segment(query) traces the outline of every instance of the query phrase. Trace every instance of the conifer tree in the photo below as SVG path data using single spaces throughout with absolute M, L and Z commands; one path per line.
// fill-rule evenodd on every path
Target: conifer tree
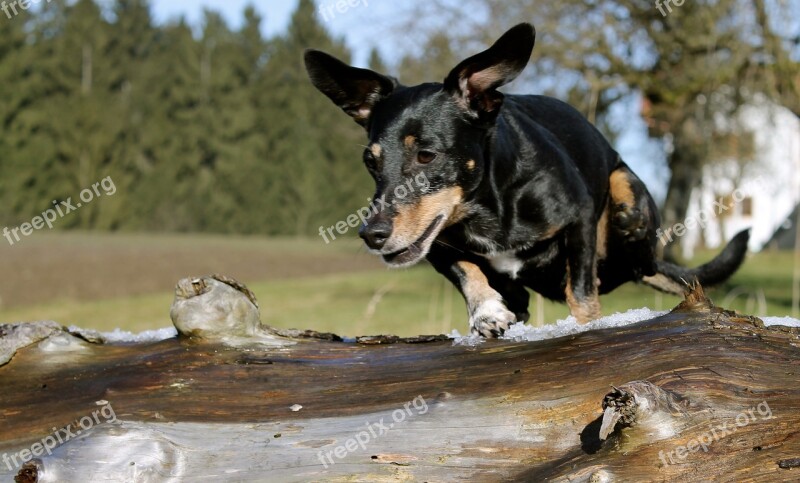
M 311 0 L 300 0 L 285 37 L 277 40 L 272 55 L 266 63 L 264 75 L 259 86 L 264 95 L 259 115 L 263 129 L 269 133 L 264 162 L 268 164 L 270 172 L 270 184 L 267 199 L 268 207 L 281 206 L 270 219 L 269 233 L 290 233 L 296 235 L 315 236 L 320 225 L 333 224 L 364 204 L 371 188 L 369 180 L 359 162 L 364 142 L 363 131 L 350 121 L 309 83 L 302 59 L 304 50 L 310 46 L 333 54 L 345 61 L 349 61 L 349 55 L 342 40 L 332 39 L 319 22 L 315 5 Z

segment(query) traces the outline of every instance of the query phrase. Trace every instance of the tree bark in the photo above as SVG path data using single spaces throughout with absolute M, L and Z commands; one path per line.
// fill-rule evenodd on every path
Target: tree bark
M 692 192 L 699 185 L 702 176 L 700 164 L 691 146 L 681 146 L 680 143 L 676 143 L 675 151 L 670 155 L 669 166 L 671 173 L 669 181 L 663 211 L 662 230 L 673 230 L 676 224 L 685 222 L 687 215 Z M 676 262 L 679 258 L 680 238 L 671 234 L 672 240 L 664 248 L 664 257 L 667 261 Z
M 698 289 L 670 314 L 637 324 L 536 342 L 487 341 L 473 348 L 439 340 L 377 338 L 363 339 L 371 345 L 331 340 L 295 340 L 282 347 L 253 345 L 238 347 L 184 337 L 138 345 L 97 345 L 57 329 L 48 339 L 17 349 L 10 363 L 0 367 L 0 455 L 15 456 L 39 442 L 70 424 L 82 432 L 19 469 L 0 460 L 0 481 L 140 481 L 518 481 L 798 481 L 800 466 L 800 329 L 765 325 L 758 319 L 714 308 Z M 95 417 L 90 429 L 79 426 L 101 407 L 112 407 L 115 418 Z M 9 326 L 0 330 L 0 341 L 11 336 Z

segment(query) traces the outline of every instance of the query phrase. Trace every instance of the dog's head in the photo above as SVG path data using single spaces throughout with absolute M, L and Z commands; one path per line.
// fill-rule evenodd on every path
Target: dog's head
M 401 86 L 394 79 L 369 70 L 352 67 L 323 52 L 310 50 L 305 53 L 306 67 L 313 84 L 368 131 L 369 143 L 364 152 L 364 163 L 376 182 L 375 200 L 371 214 L 359 231 L 370 250 L 381 255 L 389 266 L 409 266 L 424 258 L 441 230 L 463 218 L 469 210 L 464 204 L 480 184 L 485 172 L 484 150 L 486 134 L 496 122 L 504 97 L 497 89 L 516 78 L 528 63 L 535 42 L 535 30 L 530 24 L 520 24 L 507 32 L 489 49 L 465 60 L 453 69 L 443 83 L 432 83 L 409 87 Z

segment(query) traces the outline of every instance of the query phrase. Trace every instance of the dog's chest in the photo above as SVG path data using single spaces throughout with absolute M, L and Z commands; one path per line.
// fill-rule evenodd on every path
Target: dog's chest
M 467 227 L 468 245 L 471 245 L 471 251 L 476 254 L 488 260 L 491 266 L 500 273 L 506 274 L 513 279 L 517 278 L 525 263 L 524 259 L 518 256 L 518 250 L 498 250 L 499 246 L 492 238 L 476 232 Z
M 516 279 L 519 273 L 523 268 L 525 263 L 522 259 L 518 258 L 516 251 L 508 251 L 481 255 L 488 260 L 491 266 L 498 272 L 509 275 L 512 279 Z

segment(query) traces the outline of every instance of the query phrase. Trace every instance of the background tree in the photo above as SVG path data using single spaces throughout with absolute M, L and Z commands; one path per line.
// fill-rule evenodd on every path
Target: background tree
M 363 129 L 348 121 L 308 82 L 302 62 L 303 49 L 313 45 L 349 62 L 351 56 L 342 39 L 333 38 L 317 17 L 314 1 L 300 0 L 286 33 L 268 40 L 261 35 L 261 18 L 252 7 L 245 9 L 240 29 L 234 31 L 217 13 L 208 11 L 196 29 L 181 20 L 155 25 L 148 0 L 79 1 L 53 0 L 0 25 L 0 126 L 0 225 L 17 226 L 65 198 L 110 175 L 117 186 L 117 193 L 58 222 L 58 228 L 126 230 L 227 232 L 315 236 L 320 225 L 330 226 L 365 203 L 371 183 L 358 162 L 364 141 Z M 396 73 L 404 84 L 440 80 L 467 54 L 485 46 L 511 25 L 523 20 L 533 21 L 539 30 L 533 66 L 516 86 L 561 96 L 579 108 L 611 138 L 616 133 L 607 113 L 620 100 L 639 99 L 652 137 L 663 141 L 671 174 L 664 213 L 666 225 L 685 217 L 686 204 L 705 164 L 732 156 L 747 158 L 752 146 L 744 129 L 735 123 L 738 109 L 761 96 L 800 113 L 797 0 L 715 0 L 701 4 L 687 2 L 664 17 L 649 0 L 559 1 L 438 0 L 412 3 L 413 22 L 390 20 L 404 36 L 394 44 L 408 47 L 407 56 L 387 64 L 374 49 L 368 64 L 381 72 Z
M 262 19 L 253 7 L 244 9 L 241 29 L 233 31 L 218 13 L 207 10 L 197 31 L 183 20 L 155 26 L 147 0 L 119 0 L 101 5 L 93 0 L 54 0 L 11 21 L 0 20 L 0 120 L 3 130 L 0 145 L 0 225 L 12 227 L 27 221 L 60 200 L 77 200 L 80 191 L 110 175 L 118 189 L 114 196 L 86 206 L 57 223 L 58 228 L 166 231 L 201 231 L 316 236 L 319 225 L 329 226 L 366 203 L 370 182 L 359 164 L 363 131 L 353 123 L 347 123 L 308 82 L 302 61 L 303 50 L 312 45 L 348 59 L 350 55 L 341 39 L 333 39 L 318 21 L 313 1 L 301 0 L 285 36 L 266 40 L 261 33 Z
M 389 70 L 380 53 L 377 48 L 373 47 L 370 52 L 369 61 L 368 59 L 367 67 L 372 70 L 381 73 L 385 74 L 389 72 Z
M 399 67 L 400 81 L 406 85 L 413 85 L 425 82 L 442 82 L 453 68 L 461 61 L 460 54 L 453 46 L 457 39 L 443 31 L 436 31 L 427 39 L 417 55 L 408 55 L 403 58 Z
M 610 127 L 604 123 L 611 105 L 632 95 L 641 98 L 642 112 L 652 137 L 662 140 L 671 174 L 663 211 L 665 227 L 685 219 L 691 191 L 699 182 L 704 165 L 727 157 L 731 151 L 725 147 L 736 143 L 745 158 L 747 141 L 738 142 L 734 139 L 750 135 L 734 123 L 738 110 L 762 95 L 797 112 L 800 86 L 800 24 L 785 19 L 798 19 L 800 5 L 797 1 L 717 0 L 664 7 L 664 14 L 649 0 L 611 0 L 600 2 L 566 0 L 562 2 L 473 0 L 458 3 L 441 0 L 425 4 L 429 14 L 435 13 L 442 24 L 459 25 L 461 34 L 448 37 L 455 49 L 462 53 L 489 43 L 506 28 L 521 21 L 531 21 L 537 26 L 537 46 L 534 52 L 535 67 L 525 79 L 543 91 L 567 99 L 608 131 Z M 414 65 L 415 59 L 423 63 L 430 54 L 426 48 L 421 54 L 404 59 L 400 66 Z M 442 29 L 430 28 L 429 43 L 441 44 Z M 408 31 L 410 23 L 400 22 L 397 30 Z M 417 11 L 415 19 L 426 14 Z
M 369 183 L 368 176 L 359 161 L 364 141 L 363 131 L 330 106 L 330 101 L 319 93 L 308 80 L 302 60 L 303 53 L 309 46 L 326 51 L 348 62 L 350 55 L 342 40 L 332 39 L 322 26 L 316 16 L 316 5 L 310 0 L 300 0 L 298 8 L 293 16 L 286 37 L 276 39 L 273 53 L 266 63 L 258 88 L 263 93 L 262 104 L 259 109 L 259 125 L 269 132 L 265 153 L 259 157 L 269 169 L 266 205 L 262 213 L 269 213 L 269 233 L 316 234 L 321 223 L 333 224 L 366 203 Z

